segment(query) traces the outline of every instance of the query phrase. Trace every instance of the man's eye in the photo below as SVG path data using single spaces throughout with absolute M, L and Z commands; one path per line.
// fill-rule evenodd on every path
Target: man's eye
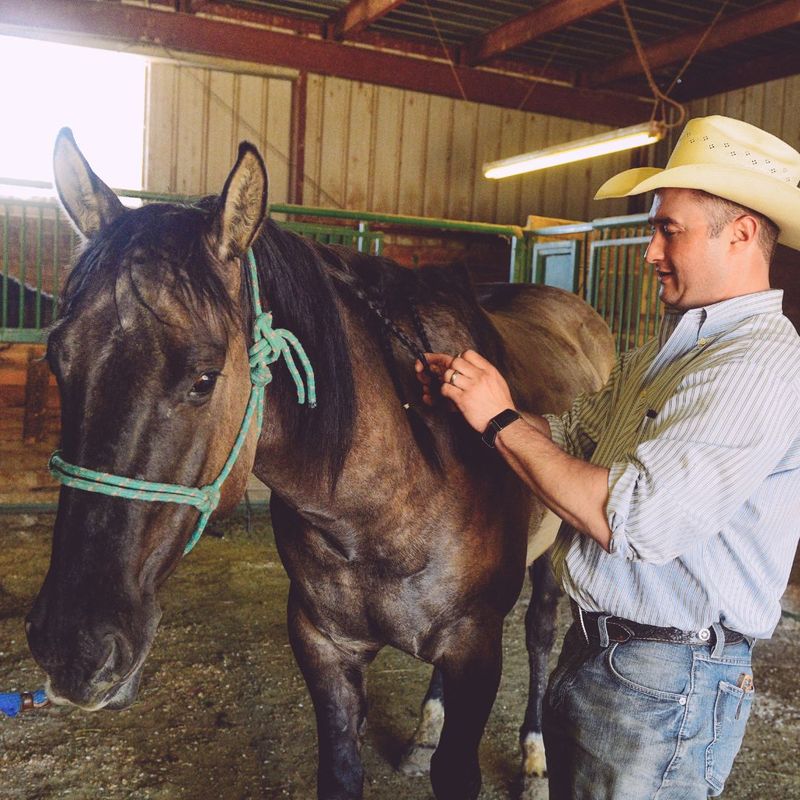
M 650 226 L 650 235 L 653 236 L 658 232 L 667 238 L 670 238 L 678 232 L 675 229 L 667 225 L 659 225 L 655 226 Z
M 211 371 L 202 374 L 194 383 L 190 392 L 190 396 L 197 397 L 203 397 L 209 395 L 213 390 L 220 373 L 215 371 Z

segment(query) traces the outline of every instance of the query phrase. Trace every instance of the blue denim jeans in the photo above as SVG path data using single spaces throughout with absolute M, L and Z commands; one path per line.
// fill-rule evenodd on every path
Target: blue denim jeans
M 692 800 L 720 795 L 741 744 L 754 693 L 738 687 L 743 675 L 752 675 L 750 641 L 727 645 L 715 654 L 711 645 L 688 645 L 632 639 L 623 643 L 610 642 L 607 647 L 589 643 L 578 625 L 573 624 L 567 633 L 557 667 L 551 675 L 544 703 L 543 731 L 550 788 L 550 800 Z

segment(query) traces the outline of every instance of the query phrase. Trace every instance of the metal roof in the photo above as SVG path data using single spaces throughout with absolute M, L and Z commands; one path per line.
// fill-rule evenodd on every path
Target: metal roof
M 800 73 L 800 0 L 479 0 L 146 0 L 27 0 L 0 0 L 0 26 L 45 31 L 44 35 L 86 34 L 130 45 L 189 52 L 372 83 L 607 124 L 631 124 L 651 113 L 653 96 L 623 12 L 626 7 L 657 85 L 674 99 L 685 101 Z

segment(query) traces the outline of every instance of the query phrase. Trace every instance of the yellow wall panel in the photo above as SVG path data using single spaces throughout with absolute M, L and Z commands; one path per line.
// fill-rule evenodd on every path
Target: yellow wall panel
M 234 162 L 239 142 L 246 139 L 257 145 L 265 157 L 270 177 L 270 199 L 274 202 L 285 202 L 288 196 L 292 83 L 287 80 L 154 61 L 149 69 L 145 157 L 145 188 L 150 191 L 195 195 L 219 192 Z

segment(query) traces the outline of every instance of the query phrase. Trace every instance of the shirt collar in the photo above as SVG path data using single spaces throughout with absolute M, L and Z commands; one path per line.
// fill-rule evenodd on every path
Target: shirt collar
M 713 304 L 685 311 L 666 307 L 659 330 L 659 349 L 665 344 L 680 323 L 696 325 L 696 336 L 707 338 L 715 336 L 734 327 L 739 323 L 750 317 L 761 314 L 782 313 L 783 290 L 771 289 L 740 296 Z

